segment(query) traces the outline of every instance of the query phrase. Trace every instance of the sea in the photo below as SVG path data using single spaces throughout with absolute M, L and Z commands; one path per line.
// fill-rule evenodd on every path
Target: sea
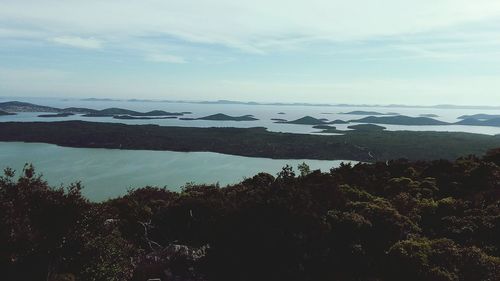
M 11 167 L 20 173 L 25 163 L 32 163 L 37 171 L 53 186 L 59 187 L 78 181 L 84 186 L 83 194 L 91 200 L 100 201 L 124 195 L 131 189 L 147 186 L 165 187 L 171 190 L 178 191 L 188 184 L 218 184 L 222 186 L 237 183 L 260 172 L 264 172 L 276 175 L 285 164 L 295 167 L 304 162 L 312 168 L 327 171 L 343 162 L 357 163 L 348 159 L 341 161 L 327 161 L 306 159 L 284 160 L 235 156 L 209 152 L 186 152 L 70 148 L 38 143 L 0 142 L 0 168 Z M 34 121 L 45 122 L 71 120 L 81 120 L 97 122 L 112 122 L 128 124 L 156 124 L 162 126 L 208 127 L 265 127 L 268 131 L 307 134 L 320 134 L 318 130 L 309 125 L 298 125 L 277 123 L 271 119 L 295 120 L 305 116 L 328 120 L 355 120 L 366 116 L 342 114 L 351 111 L 374 111 L 382 113 L 395 113 L 414 117 L 430 114 L 438 115 L 434 119 L 450 122 L 459 121 L 458 116 L 483 113 L 500 115 L 500 110 L 484 109 L 430 108 L 348 106 L 267 105 L 187 103 L 152 101 L 90 100 L 51 98 L 14 98 L 0 97 L 0 102 L 15 100 L 59 108 L 72 107 L 82 107 L 96 109 L 116 107 L 144 112 L 154 110 L 162 110 L 172 112 L 192 112 L 182 117 L 196 118 L 221 113 L 233 116 L 251 115 L 259 120 L 253 121 L 218 121 L 167 119 L 137 120 L 121 120 L 108 117 L 85 117 L 77 115 L 67 117 L 43 118 L 38 117 L 39 113 L 20 113 L 16 115 L 0 117 L 0 122 L 29 122 Z M 446 125 L 438 126 L 417 126 L 383 125 L 387 130 L 436 131 L 464 132 L 493 135 L 500 134 L 500 127 Z M 348 130 L 348 127 L 357 123 L 332 125 L 341 130 Z

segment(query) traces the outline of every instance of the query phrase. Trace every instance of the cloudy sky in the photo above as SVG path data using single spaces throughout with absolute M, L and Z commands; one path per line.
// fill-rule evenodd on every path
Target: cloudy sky
M 500 0 L 212 0 L 0 0 L 0 96 L 147 98 L 154 99 L 272 101 L 385 104 L 392 103 L 419 104 L 453 104 L 500 105 Z

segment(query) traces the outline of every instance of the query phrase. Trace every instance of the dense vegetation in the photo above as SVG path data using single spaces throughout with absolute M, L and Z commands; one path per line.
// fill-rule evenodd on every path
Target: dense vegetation
M 125 196 L 100 203 L 91 203 L 81 196 L 79 183 L 65 188 L 51 188 L 28 164 L 19 178 L 8 168 L 0 179 L 0 280 L 47 280 L 52 281 L 73 280 L 120 281 L 159 278 L 163 280 L 265 281 L 286 280 L 313 280 L 442 281 L 500 281 L 500 148 L 481 158 L 470 156 L 452 162 L 441 160 L 425 162 L 391 161 L 372 164 L 344 165 L 327 173 L 312 171 L 304 164 L 299 166 L 297 175 L 288 165 L 276 176 L 259 174 L 238 184 L 221 188 L 217 186 L 186 185 L 180 194 L 159 188 L 147 187 L 131 191 Z
M 429 132 L 362 130 L 343 131 L 343 135 L 334 136 L 269 132 L 264 128 L 205 128 L 171 127 L 152 125 L 130 125 L 110 123 L 75 121 L 65 121 L 63 122 L 0 122 L 0 141 L 18 141 L 50 143 L 70 147 L 162 150 L 181 151 L 207 151 L 246 156 L 288 159 L 316 159 L 373 161 L 377 160 L 382 161 L 399 158 L 406 158 L 412 160 L 439 159 L 455 159 L 461 155 L 473 154 L 482 156 L 487 150 L 500 146 L 500 135 L 494 136 L 453 132 Z

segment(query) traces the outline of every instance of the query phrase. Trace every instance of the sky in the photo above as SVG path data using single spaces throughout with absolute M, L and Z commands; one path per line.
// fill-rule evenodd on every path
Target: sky
M 374 104 L 417 104 L 500 105 L 500 0 L 494 0 L 208 0 L 0 0 L 0 96 L 49 97 L 81 98 L 85 97 L 187 100 L 215 100 L 224 99 L 245 101 Z

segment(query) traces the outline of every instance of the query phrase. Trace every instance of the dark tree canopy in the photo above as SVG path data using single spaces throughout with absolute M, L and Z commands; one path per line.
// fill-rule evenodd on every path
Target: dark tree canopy
M 186 185 L 181 192 L 173 192 L 163 188 L 147 187 L 134 190 L 121 197 L 100 203 L 90 202 L 82 197 L 80 184 L 57 188 L 51 187 L 28 164 L 19 176 L 8 168 L 0 179 L 0 280 L 128 280 L 139 281 L 157 278 L 164 280 L 212 280 L 216 281 L 279 280 L 338 280 L 342 281 L 367 280 L 390 281 L 402 280 L 477 281 L 500 281 L 500 149 L 490 151 L 483 159 L 473 156 L 463 157 L 452 162 L 444 160 L 411 162 L 406 160 L 396 160 L 371 164 L 343 165 L 326 173 L 311 171 L 306 164 L 300 165 L 298 173 L 288 165 L 275 176 L 261 173 L 234 185 L 223 187 L 212 185 Z

